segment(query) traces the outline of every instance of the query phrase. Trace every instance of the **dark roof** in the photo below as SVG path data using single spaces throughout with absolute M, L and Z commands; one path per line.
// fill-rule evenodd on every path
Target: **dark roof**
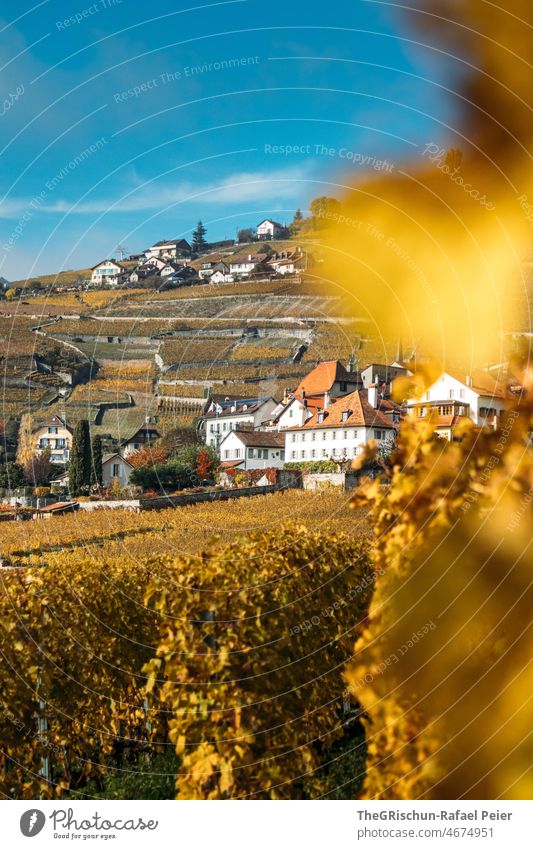
M 162 240 L 151 246 L 154 247 L 161 247 L 165 245 L 173 245 L 177 248 L 190 251 L 191 247 L 189 243 L 184 239 L 171 239 L 167 240 Z
M 258 228 L 262 224 L 266 222 L 272 223 L 274 225 L 282 229 L 284 229 L 282 224 L 273 220 L 274 219 L 263 219 L 257 226 Z
M 94 270 L 101 266 L 102 264 L 107 263 L 112 263 L 118 267 L 119 268 L 123 268 L 123 266 L 113 258 L 109 259 L 105 259 L 98 263 L 98 264 L 91 268 L 91 270 Z
M 52 417 L 40 423 L 33 428 L 32 433 L 45 427 L 62 427 L 66 429 L 72 434 L 72 429 L 68 426 L 64 420 L 57 416 L 52 416 Z
M 129 437 L 121 441 L 121 444 L 124 445 L 130 442 L 135 441 L 142 441 L 138 439 L 141 435 L 145 438 L 149 434 L 152 439 L 156 439 L 160 437 L 160 433 L 154 425 L 146 423 L 144 423 Z
M 242 443 L 248 447 L 279 447 L 283 448 L 285 444 L 285 438 L 284 433 L 273 431 L 252 431 L 235 429 L 234 431 L 230 431 L 228 435 L 232 434 L 239 438 Z
M 217 419 L 223 416 L 241 415 L 256 412 L 269 398 L 265 397 L 263 398 L 247 399 L 216 401 L 217 404 L 223 407 L 223 411 L 219 414 L 215 412 L 207 413 L 205 417 L 207 419 Z M 235 411 L 231 411 L 231 407 L 235 405 L 237 409 Z

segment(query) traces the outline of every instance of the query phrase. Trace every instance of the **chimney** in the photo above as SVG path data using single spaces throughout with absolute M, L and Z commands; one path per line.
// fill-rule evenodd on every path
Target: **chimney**
M 472 385 L 472 379 L 471 375 L 467 375 L 466 378 L 466 385 L 469 387 L 473 386 Z
M 378 388 L 376 384 L 371 384 L 368 388 L 368 402 L 373 408 L 377 408 L 378 402 Z
M 324 401 L 323 408 L 324 410 L 328 409 L 331 403 L 331 399 L 330 392 L 327 390 L 324 394 Z
M 252 256 L 250 253 L 248 256 L 248 261 L 251 261 L 252 260 Z

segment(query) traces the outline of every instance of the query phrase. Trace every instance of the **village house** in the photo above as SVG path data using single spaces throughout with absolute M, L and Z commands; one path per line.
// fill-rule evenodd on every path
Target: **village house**
M 260 398 L 230 399 L 229 397 L 222 400 L 217 398 L 212 399 L 203 418 L 205 430 L 205 440 L 206 444 L 218 451 L 222 441 L 229 431 L 239 429 L 256 430 L 260 428 L 265 421 L 269 419 L 277 405 L 274 398 Z
M 242 254 L 232 258 L 229 261 L 229 272 L 232 277 L 236 277 L 245 278 L 262 271 L 268 274 L 270 270 L 263 262 L 263 255 Z
M 269 240 L 276 239 L 281 236 L 285 229 L 283 225 L 270 219 L 265 219 L 257 225 L 257 238 L 260 240 Z
M 387 396 L 390 395 L 392 383 L 396 378 L 410 374 L 406 368 L 396 363 L 389 365 L 372 363 L 363 368 L 360 373 L 363 386 L 366 390 L 370 386 L 375 384 L 379 385 L 383 395 Z
M 116 482 L 122 488 L 128 485 L 130 477 L 133 467 L 124 456 L 118 453 L 109 453 L 102 456 L 102 481 L 104 487 L 110 487 Z
M 356 458 L 361 451 L 371 440 L 375 440 L 383 452 L 390 451 L 395 441 L 399 423 L 394 423 L 389 415 L 382 411 L 376 388 L 372 387 L 368 390 L 357 390 L 341 397 L 326 399 L 323 408 L 314 413 L 303 425 L 286 428 L 283 434 L 285 438 L 285 456 L 287 462 L 311 462 L 321 460 L 350 460 Z
M 184 239 L 176 239 L 172 240 L 163 240 L 156 243 L 149 248 L 145 253 L 146 258 L 177 259 L 182 259 L 189 258 L 191 254 L 191 245 Z
M 101 262 L 92 268 L 92 272 L 90 280 L 90 285 L 114 284 L 117 282 L 119 275 L 126 273 L 126 268 L 118 263 L 113 259 L 108 259 Z
M 41 454 L 45 451 L 49 453 L 51 462 L 57 464 L 62 465 L 69 461 L 72 441 L 72 430 L 66 425 L 65 421 L 57 416 L 52 416 L 49 420 L 35 427 L 32 432 L 35 449 L 35 454 Z
M 466 417 L 470 419 L 479 427 L 497 428 L 505 407 L 506 387 L 485 372 L 465 376 L 450 372 L 443 372 L 440 376 L 426 391 L 421 398 L 409 398 L 406 403 L 406 409 L 408 416 L 420 419 L 430 415 L 434 416 L 436 434 L 449 440 L 453 438 L 453 432 L 459 422 Z
M 104 454 L 102 458 L 102 485 L 107 488 L 112 486 L 116 483 L 121 489 L 128 485 L 131 472 L 133 471 L 133 466 L 129 463 L 127 459 L 120 454 L 116 452 Z M 69 472 L 64 472 L 51 483 L 62 488 L 68 488 Z
M 130 454 L 140 449 L 154 444 L 161 436 L 159 432 L 155 426 L 149 422 L 145 422 L 133 435 L 121 442 L 121 446 L 123 450 L 123 456 L 126 457 Z
M 278 406 L 274 412 L 268 426 L 280 430 L 294 426 L 301 426 L 313 415 L 323 409 L 325 404 L 332 399 L 351 392 L 362 387 L 358 372 L 349 372 L 339 360 L 319 362 L 302 380 L 294 392 L 286 391 L 283 401 Z
M 230 273 L 229 265 L 223 262 L 218 262 L 213 265 L 209 279 L 209 284 L 217 284 L 227 282 L 233 282 L 233 278 Z
M 277 274 L 294 274 L 305 269 L 307 264 L 307 257 L 302 251 L 300 247 L 288 249 L 275 254 L 267 261 L 268 266 Z
M 219 449 L 223 469 L 234 468 L 245 471 L 255 469 L 282 468 L 285 461 L 285 440 L 284 435 L 277 432 L 273 432 L 242 430 L 231 430 L 221 441 Z

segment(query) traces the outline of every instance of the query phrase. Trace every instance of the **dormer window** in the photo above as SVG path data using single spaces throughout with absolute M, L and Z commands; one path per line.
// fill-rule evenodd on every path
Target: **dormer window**
M 350 415 L 351 411 L 347 410 L 342 412 L 342 422 L 346 422 Z
M 318 423 L 323 423 L 324 419 L 324 413 L 319 413 L 318 416 Z

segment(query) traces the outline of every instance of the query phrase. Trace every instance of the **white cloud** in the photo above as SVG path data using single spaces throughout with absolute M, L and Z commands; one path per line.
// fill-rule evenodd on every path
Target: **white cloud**
M 0 204 L 0 218 L 13 219 L 20 217 L 29 210 L 33 215 L 41 212 L 60 214 L 92 214 L 133 212 L 165 208 L 201 198 L 202 203 L 231 205 L 249 202 L 290 198 L 301 193 L 301 188 L 294 185 L 309 178 L 309 169 L 304 167 L 293 167 L 274 171 L 240 172 L 218 181 L 202 184 L 182 182 L 171 185 L 167 180 L 163 183 L 159 180 L 142 183 L 119 197 L 76 201 L 53 200 L 53 189 L 37 204 L 33 198 L 8 200 Z

